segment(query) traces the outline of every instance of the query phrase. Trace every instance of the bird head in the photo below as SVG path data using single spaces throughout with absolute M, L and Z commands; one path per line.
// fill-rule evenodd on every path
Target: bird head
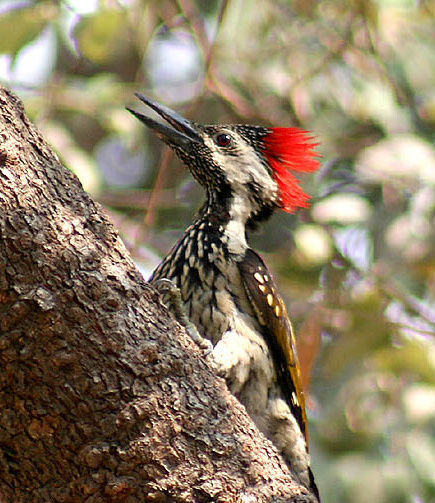
M 297 128 L 274 128 L 246 125 L 200 125 L 186 119 L 174 111 L 145 96 L 135 94 L 139 99 L 151 108 L 168 123 L 163 124 L 127 107 L 127 109 L 142 122 L 156 132 L 158 136 L 174 150 L 200 184 L 206 189 L 210 199 L 224 199 L 233 211 L 243 216 L 247 220 L 260 220 L 270 215 L 274 209 L 279 208 L 287 212 L 293 212 L 299 208 L 308 206 L 308 197 L 299 184 L 294 172 L 311 172 L 317 170 L 320 166 L 315 149 L 316 143 L 307 131 Z

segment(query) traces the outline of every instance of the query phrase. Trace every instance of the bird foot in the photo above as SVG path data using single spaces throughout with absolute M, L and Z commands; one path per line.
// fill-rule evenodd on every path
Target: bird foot
M 160 294 L 167 296 L 168 301 L 167 306 L 172 312 L 179 323 L 184 326 L 191 339 L 202 349 L 205 351 L 205 356 L 208 356 L 212 352 L 213 348 L 211 341 L 201 336 L 196 327 L 188 318 L 182 298 L 180 289 L 175 284 L 172 280 L 166 278 L 162 278 L 153 282 L 153 286 L 157 289 Z

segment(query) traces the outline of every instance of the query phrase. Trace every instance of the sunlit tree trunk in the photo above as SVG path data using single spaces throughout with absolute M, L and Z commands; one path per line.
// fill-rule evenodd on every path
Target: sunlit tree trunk
M 223 381 L 213 375 L 198 349 L 160 303 L 157 295 L 144 281 L 103 209 L 85 193 L 76 177 L 63 166 L 24 114 L 21 103 L 5 89 L 0 88 L 0 496 L 1 502 L 194 501 L 281 501 L 304 502 L 314 501 L 305 490 L 293 482 L 285 466 L 270 443 L 261 436 L 240 405 L 228 392 Z

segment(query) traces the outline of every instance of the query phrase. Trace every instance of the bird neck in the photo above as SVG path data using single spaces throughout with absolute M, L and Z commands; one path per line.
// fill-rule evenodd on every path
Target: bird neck
M 248 247 L 247 238 L 247 227 L 252 213 L 252 209 L 249 203 L 243 198 L 233 192 L 229 191 L 220 194 L 215 191 L 208 191 L 208 196 L 206 201 L 200 210 L 194 225 L 200 225 L 205 222 L 210 232 L 219 234 L 221 243 L 228 251 L 231 255 L 239 255 L 244 253 Z

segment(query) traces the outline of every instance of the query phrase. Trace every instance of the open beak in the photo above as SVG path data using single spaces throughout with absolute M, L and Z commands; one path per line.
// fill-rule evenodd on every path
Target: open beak
M 128 111 L 149 127 L 156 131 L 163 140 L 172 145 L 177 145 L 183 148 L 192 147 L 194 144 L 203 143 L 203 140 L 193 123 L 189 121 L 171 109 L 145 96 L 135 93 L 136 97 L 151 108 L 165 120 L 169 123 L 170 126 L 160 123 L 138 112 L 126 107 Z

